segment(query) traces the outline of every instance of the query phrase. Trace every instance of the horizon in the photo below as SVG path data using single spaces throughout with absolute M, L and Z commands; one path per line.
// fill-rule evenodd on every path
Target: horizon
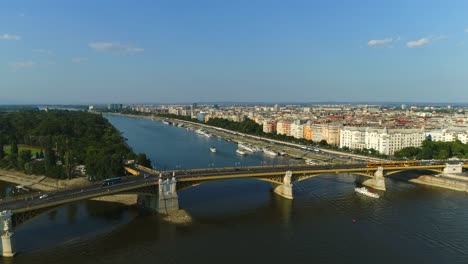
M 381 106 L 400 106 L 403 104 L 407 106 L 445 106 L 464 107 L 468 106 L 468 103 L 442 102 L 392 102 L 364 101 L 360 102 L 332 101 L 302 102 L 298 101 L 294 102 L 282 102 L 278 101 L 274 102 L 264 102 L 260 101 L 244 102 L 240 101 L 236 102 L 232 101 L 231 102 L 227 101 L 224 102 L 220 101 L 207 101 L 205 102 L 196 101 L 192 102 L 144 102 L 138 103 L 130 102 L 130 103 L 114 102 L 81 103 L 26 103 L 12 104 L 0 102 L 0 106 L 87 106 L 94 105 L 103 106 L 111 104 L 134 105 L 190 105 L 194 103 L 201 105 L 212 105 L 217 104 L 222 106 L 225 105 L 232 105 L 269 106 L 277 104 L 281 106 L 290 105 L 306 106 L 323 105 L 358 105 Z
M 441 6 L 439 1 L 408 1 L 344 3 L 337 1 L 256 1 L 220 2 L 216 0 L 155 2 L 143 1 L 136 5 L 131 1 L 90 1 L 68 2 L 48 0 L 39 2 L 17 2 L 0 5 L 0 48 L 1 104 L 93 104 L 115 102 L 126 104 L 196 102 L 357 102 L 415 102 L 452 104 L 468 102 L 468 96 L 464 91 L 468 82 L 468 19 L 464 11 L 468 9 L 468 1 L 451 1 Z

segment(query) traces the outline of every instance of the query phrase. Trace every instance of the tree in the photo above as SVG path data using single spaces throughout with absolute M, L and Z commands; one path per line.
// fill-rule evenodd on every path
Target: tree
M 328 144 L 326 140 L 324 139 L 319 142 L 319 146 L 324 147 L 328 146 Z
M 146 154 L 142 153 L 137 154 L 136 163 L 142 166 L 149 167 L 149 168 L 153 167 L 151 165 L 151 160 L 148 158 L 147 158 Z
M 13 168 L 17 168 L 18 166 L 18 147 L 16 137 L 12 137 L 11 142 L 10 157 L 9 156 L 10 166 Z
M 5 157 L 4 146 L 4 141 L 2 136 L 0 134 L 0 161 Z
M 21 150 L 19 154 L 18 161 L 18 167 L 21 169 L 25 169 L 25 165 L 30 163 L 29 162 L 31 161 L 31 157 L 32 155 L 31 150 L 27 149 L 29 150 Z

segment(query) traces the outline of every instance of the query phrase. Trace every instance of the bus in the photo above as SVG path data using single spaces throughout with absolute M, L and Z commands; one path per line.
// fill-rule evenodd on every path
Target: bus
M 133 169 L 128 167 L 124 167 L 124 168 L 126 171 L 128 173 L 135 176 L 139 176 L 140 174 L 139 172 Z
M 122 178 L 120 177 L 116 177 L 108 179 L 107 179 L 103 181 L 102 186 L 108 186 L 116 184 L 121 182 L 122 180 Z

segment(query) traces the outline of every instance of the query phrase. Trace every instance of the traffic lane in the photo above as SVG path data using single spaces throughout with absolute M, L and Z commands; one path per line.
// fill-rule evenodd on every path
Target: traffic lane
M 92 194 L 99 194 L 103 193 L 103 190 L 114 191 L 127 187 L 134 185 L 139 185 L 144 182 L 149 184 L 151 182 L 143 180 L 134 180 L 106 186 L 99 185 L 96 189 L 96 186 L 91 186 L 95 188 L 81 189 L 73 189 L 66 192 L 61 192 L 60 194 L 52 193 L 48 193 L 46 198 L 39 199 L 33 200 L 25 202 L 26 201 L 16 201 L 15 203 L 9 204 L 7 209 L 13 210 L 28 207 L 51 203 L 72 198 L 78 198 L 81 196 L 86 196 Z

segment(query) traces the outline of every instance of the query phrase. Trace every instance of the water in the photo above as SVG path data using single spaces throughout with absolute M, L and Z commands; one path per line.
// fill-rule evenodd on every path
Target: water
M 372 199 L 354 193 L 354 175 L 324 175 L 294 185 L 295 199 L 291 201 L 281 198 L 270 192 L 270 184 L 250 179 L 211 182 L 179 192 L 180 205 L 192 215 L 194 223 L 188 226 L 176 226 L 160 221 L 159 216 L 141 212 L 137 208 L 90 201 L 69 205 L 43 215 L 18 228 L 15 232 L 19 255 L 7 263 L 161 263 L 383 263 L 468 263 L 468 198 L 466 194 L 387 179 L 387 192 L 383 193 L 380 199 Z M 221 140 L 204 138 L 181 129 L 146 120 L 117 117 L 109 117 L 112 123 L 125 133 L 129 144 L 137 151 L 146 151 L 157 165 L 173 168 L 180 164 L 189 167 L 206 167 L 210 163 L 221 166 L 241 161 L 253 165 L 262 161 L 273 162 L 263 155 L 241 158 L 231 153 L 235 146 Z M 208 148 L 213 145 L 218 149 L 219 153 L 212 155 Z M 276 159 L 278 163 L 288 161 Z

